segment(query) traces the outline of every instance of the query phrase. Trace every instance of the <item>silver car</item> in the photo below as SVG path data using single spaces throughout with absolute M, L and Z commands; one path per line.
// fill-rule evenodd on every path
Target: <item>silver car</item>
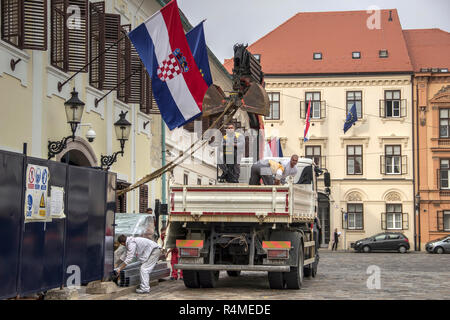
M 439 239 L 428 242 L 425 247 L 426 251 L 430 253 L 436 253 L 440 254 L 445 253 L 450 253 L 450 235 L 448 235 L 444 237 Z

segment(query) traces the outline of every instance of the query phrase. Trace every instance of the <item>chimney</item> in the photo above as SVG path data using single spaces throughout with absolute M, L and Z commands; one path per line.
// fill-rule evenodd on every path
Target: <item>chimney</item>
M 389 13 L 389 17 L 388 21 L 390 22 L 393 21 L 392 16 L 392 10 L 390 10 Z

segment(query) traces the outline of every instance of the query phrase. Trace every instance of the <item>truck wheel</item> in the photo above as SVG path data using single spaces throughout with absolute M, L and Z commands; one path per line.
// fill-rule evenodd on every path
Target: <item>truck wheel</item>
M 183 279 L 184 283 L 187 288 L 199 288 L 200 286 L 198 272 L 194 270 L 183 270 Z
M 283 278 L 283 273 L 281 272 L 268 272 L 268 276 L 269 284 L 271 289 L 284 289 L 285 286 L 285 282 Z
M 242 271 L 227 271 L 228 276 L 232 277 L 236 277 L 240 276 L 241 272 Z
M 298 248 L 297 250 L 298 254 L 298 266 L 296 267 L 291 267 L 291 271 L 286 273 L 284 273 L 284 278 L 288 289 L 300 289 L 302 285 L 304 276 L 304 263 L 303 248 L 300 241 L 297 242 Z
M 218 271 L 198 271 L 199 278 L 199 282 L 202 288 L 215 288 L 218 279 L 219 273 Z
M 315 260 L 315 262 L 311 265 L 304 267 L 304 276 L 307 277 L 316 277 L 318 266 L 318 259 L 316 255 Z

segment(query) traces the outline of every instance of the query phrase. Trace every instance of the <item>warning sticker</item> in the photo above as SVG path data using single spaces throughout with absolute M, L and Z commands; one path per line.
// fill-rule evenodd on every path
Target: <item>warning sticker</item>
M 49 169 L 46 167 L 29 164 L 27 170 L 27 180 L 25 202 L 25 222 L 38 222 L 51 221 L 50 212 L 48 205 L 47 195 L 50 178 Z

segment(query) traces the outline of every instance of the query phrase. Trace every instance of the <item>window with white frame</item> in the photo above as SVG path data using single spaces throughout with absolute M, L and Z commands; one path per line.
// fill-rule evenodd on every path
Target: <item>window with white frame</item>
M 449 113 L 450 115 L 450 109 L 440 109 L 440 114 L 439 112 L 440 118 L 440 125 L 439 134 L 440 138 L 449 138 L 450 136 L 450 132 L 449 128 L 450 122 L 450 118 Z
M 363 204 L 359 203 L 353 204 L 349 203 L 348 205 L 347 203 L 347 225 L 348 229 L 358 230 L 362 230 L 363 228 Z
M 402 164 L 401 146 L 399 145 L 389 145 L 385 146 L 385 166 L 386 164 L 385 173 L 388 174 L 401 174 Z
M 401 117 L 401 98 L 400 91 L 398 90 L 392 90 L 388 91 L 385 91 L 385 113 L 386 117 L 395 117 L 393 118 Z
M 321 167 L 321 146 L 306 146 L 305 149 L 305 157 L 308 158 L 312 159 L 317 166 Z
M 450 160 L 448 159 L 441 159 L 440 162 L 440 189 L 450 189 L 449 184 L 449 178 L 450 164 Z
M 444 231 L 450 231 L 450 211 L 444 211 L 443 217 L 444 227 Z
M 270 111 L 269 116 L 264 117 L 267 120 L 280 120 L 280 93 L 278 92 L 268 92 L 268 94 L 270 105 Z
M 386 204 L 386 215 L 387 229 L 402 229 L 402 215 L 403 217 L 402 208 L 402 204 Z
M 321 93 L 319 92 L 306 92 L 305 97 L 305 114 L 307 114 L 310 100 L 311 102 L 311 110 L 310 115 L 311 119 L 320 119 L 321 117 Z

